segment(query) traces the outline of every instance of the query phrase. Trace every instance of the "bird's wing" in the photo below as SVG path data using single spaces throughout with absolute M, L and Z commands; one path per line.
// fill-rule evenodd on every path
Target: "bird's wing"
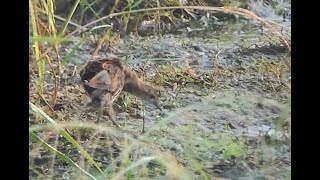
M 111 79 L 109 74 L 106 70 L 102 70 L 92 78 L 89 82 L 85 82 L 87 85 L 93 88 L 104 90 L 106 90 L 110 91 L 112 88 L 112 84 Z
M 120 89 L 122 90 L 124 83 L 124 76 L 125 76 L 122 70 L 118 69 L 119 70 L 114 70 L 116 71 L 112 74 L 110 74 L 110 78 L 112 82 L 111 88 L 110 91 L 113 92 L 118 91 L 116 90 Z

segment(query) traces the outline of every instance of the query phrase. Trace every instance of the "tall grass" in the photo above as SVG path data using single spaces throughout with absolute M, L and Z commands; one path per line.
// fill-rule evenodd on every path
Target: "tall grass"
M 35 55 L 35 59 L 38 67 L 38 71 L 40 92 L 41 94 L 43 91 L 43 84 L 44 80 L 43 78 L 45 63 L 44 58 L 41 58 L 40 60 L 41 52 L 40 47 L 38 41 L 34 41 L 32 46 L 34 49 Z M 39 35 L 38 30 L 39 32 L 40 28 L 37 21 L 39 19 L 37 11 L 36 12 L 38 1 L 36 0 L 29 0 L 29 8 L 31 24 L 32 29 L 32 33 L 33 37 L 38 37 Z
M 80 0 L 76 0 L 73 6 L 72 7 L 71 11 L 70 11 L 69 15 L 68 15 L 64 25 L 61 31 L 61 34 L 64 34 L 65 31 L 74 13 L 76 9 L 80 2 Z
M 142 167 L 146 168 L 147 165 L 153 161 L 156 161 L 165 167 L 169 177 L 175 179 L 175 178 L 182 179 L 191 179 L 191 178 L 187 170 L 177 162 L 176 158 L 167 152 L 164 152 L 157 148 L 153 142 L 148 137 L 148 135 L 141 135 L 140 139 L 135 139 L 130 136 L 124 134 L 120 131 L 88 123 L 78 124 L 80 123 L 61 123 L 59 124 L 40 109 L 30 102 L 30 113 L 39 115 L 47 121 L 51 125 L 40 125 L 29 128 L 29 137 L 32 142 L 40 143 L 39 145 L 43 147 L 55 155 L 55 157 L 69 164 L 71 168 L 75 168 L 79 172 L 76 176 L 80 177 L 87 176 L 93 179 L 100 179 L 101 177 L 115 179 L 125 177 L 129 178 L 133 177 L 137 178 L 147 176 L 138 170 Z M 78 128 L 92 129 L 96 132 L 100 133 L 105 133 L 112 137 L 120 138 L 123 139 L 118 143 L 122 143 L 122 151 L 120 155 L 120 159 L 114 159 L 115 162 L 120 162 L 120 165 L 117 169 L 117 165 L 112 162 L 106 170 L 102 170 L 94 159 L 91 152 L 90 154 L 73 138 L 67 133 L 65 129 L 69 129 L 71 128 Z M 93 171 L 89 168 L 85 169 L 85 166 L 82 166 L 76 163 L 65 154 L 58 150 L 43 139 L 37 133 L 45 130 L 49 130 L 54 132 L 59 135 L 61 135 L 77 149 L 89 162 L 89 164 L 94 166 L 98 171 Z M 140 149 L 145 149 L 145 147 L 152 149 L 152 155 L 142 156 L 132 162 L 130 157 L 135 150 Z M 91 147 L 97 146 L 93 138 L 92 141 Z M 29 153 L 33 153 L 36 148 L 35 148 Z

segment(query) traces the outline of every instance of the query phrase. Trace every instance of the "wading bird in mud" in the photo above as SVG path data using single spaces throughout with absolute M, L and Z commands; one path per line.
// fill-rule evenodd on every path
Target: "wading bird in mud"
M 87 94 L 91 99 L 91 101 L 88 105 L 92 107 L 98 111 L 96 123 L 99 122 L 100 119 L 105 107 L 107 108 L 107 114 L 113 123 L 118 127 L 120 127 L 118 123 L 115 120 L 115 114 L 112 106 L 114 101 L 118 98 L 119 94 L 123 91 L 130 93 L 155 106 L 161 110 L 161 108 L 158 102 L 158 94 L 155 88 L 145 82 L 139 78 L 135 72 L 128 67 L 124 66 L 117 57 L 109 57 L 98 59 L 88 61 L 85 65 L 80 71 L 80 76 L 83 87 Z

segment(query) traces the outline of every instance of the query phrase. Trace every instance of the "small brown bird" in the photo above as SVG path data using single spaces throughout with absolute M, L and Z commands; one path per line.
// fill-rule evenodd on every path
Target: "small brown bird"
M 120 61 L 117 57 L 108 57 L 102 59 L 89 61 L 80 71 L 80 75 L 81 81 L 86 92 L 91 99 L 91 102 L 87 105 L 90 105 L 97 109 L 98 109 L 98 117 L 96 122 L 99 122 L 101 116 L 105 105 L 107 106 L 107 114 L 113 123 L 118 127 L 120 127 L 118 123 L 115 121 L 115 117 L 114 111 L 112 107 L 113 102 L 117 99 L 122 90 L 126 91 L 154 105 L 161 110 L 161 108 L 158 103 L 158 95 L 155 89 L 151 86 L 139 79 L 135 72 L 128 68 L 129 67 L 124 67 Z
M 80 77 L 83 84 L 84 89 L 91 99 L 90 105 L 98 109 L 98 117 L 96 122 L 99 122 L 101 116 L 105 105 L 107 106 L 107 114 L 110 118 L 113 123 L 118 127 L 120 127 L 115 120 L 114 116 L 114 112 L 112 106 L 113 101 L 116 100 L 123 88 L 125 80 L 125 76 L 122 65 L 118 59 L 114 58 L 105 58 L 105 59 L 89 61 L 80 72 Z

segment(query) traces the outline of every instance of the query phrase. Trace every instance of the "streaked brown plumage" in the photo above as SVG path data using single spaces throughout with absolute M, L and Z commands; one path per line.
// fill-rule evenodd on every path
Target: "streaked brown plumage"
M 107 114 L 115 125 L 118 127 L 120 127 L 115 120 L 115 115 L 112 106 L 113 102 L 117 99 L 122 90 L 126 91 L 152 104 L 161 109 L 158 103 L 158 95 L 155 89 L 151 86 L 139 79 L 135 72 L 128 68 L 123 66 L 120 61 L 117 57 L 109 57 L 102 59 L 89 61 L 80 72 L 80 77 L 84 88 L 88 95 L 91 99 L 90 105 L 98 109 L 98 117 L 96 122 L 99 122 L 101 116 L 105 105 L 107 106 Z
M 107 108 L 107 114 L 115 125 L 118 127 L 120 127 L 116 121 L 115 121 L 113 108 L 112 107 L 114 100 L 116 100 L 123 88 L 125 80 L 125 76 L 122 65 L 118 59 L 114 58 L 105 58 L 105 59 L 89 61 L 85 66 L 80 72 L 81 81 L 83 82 L 83 86 L 85 90 L 91 99 L 91 103 L 89 104 L 98 109 L 98 117 L 96 122 L 99 122 L 101 116 L 103 112 L 103 109 L 106 104 Z

